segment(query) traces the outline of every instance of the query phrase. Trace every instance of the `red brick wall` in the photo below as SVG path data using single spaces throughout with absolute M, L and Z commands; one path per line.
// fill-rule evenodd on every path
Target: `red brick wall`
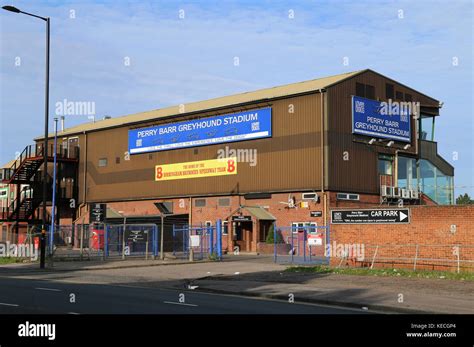
M 398 258 L 385 260 L 387 264 L 396 265 L 404 264 L 411 267 L 418 248 L 417 258 L 425 260 L 418 260 L 418 268 L 428 264 L 430 268 L 451 267 L 457 267 L 457 258 L 455 246 L 459 246 L 459 254 L 462 266 L 474 267 L 474 263 L 464 262 L 468 260 L 474 261 L 474 206 L 410 206 L 410 224 L 350 225 L 331 225 L 331 242 L 335 241 L 342 244 L 347 243 L 365 244 L 366 257 L 370 262 L 378 245 L 376 263 L 383 260 L 378 258 Z M 456 230 L 451 232 L 451 225 L 456 225 Z

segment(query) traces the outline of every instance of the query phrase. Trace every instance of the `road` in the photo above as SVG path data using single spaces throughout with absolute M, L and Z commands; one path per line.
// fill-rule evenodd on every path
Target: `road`
M 367 313 L 360 310 L 319 305 L 288 302 L 199 292 L 188 290 L 140 287 L 132 285 L 106 284 L 71 283 L 53 279 L 45 280 L 18 278 L 0 278 L 0 314 L 342 314 Z

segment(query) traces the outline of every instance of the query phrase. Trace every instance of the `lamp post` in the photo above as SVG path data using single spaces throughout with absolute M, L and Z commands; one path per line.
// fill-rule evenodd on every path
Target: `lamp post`
M 47 199 L 47 173 L 48 151 L 48 124 L 49 102 L 49 76 L 50 54 L 50 18 L 40 16 L 19 10 L 18 8 L 11 6 L 3 6 L 2 9 L 15 13 L 19 13 L 40 19 L 46 22 L 46 67 L 45 90 L 45 103 L 44 126 L 43 162 L 44 160 L 43 192 L 42 223 L 42 228 L 40 242 L 40 268 L 45 269 L 45 259 L 46 237 L 47 217 L 46 213 Z
M 54 241 L 55 222 L 56 212 L 56 180 L 57 148 L 57 133 L 58 119 L 56 116 L 54 119 L 55 125 L 54 129 L 55 133 L 54 140 L 54 146 L 53 151 L 54 155 L 53 172 L 52 197 L 51 224 L 50 230 L 49 247 L 49 254 L 52 258 L 53 253 Z

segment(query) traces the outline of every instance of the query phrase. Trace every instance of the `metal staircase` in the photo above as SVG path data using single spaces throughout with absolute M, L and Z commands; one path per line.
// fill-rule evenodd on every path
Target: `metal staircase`
M 35 213 L 40 206 L 43 200 L 43 168 L 44 159 L 43 154 L 44 147 L 40 142 L 38 144 L 27 146 L 9 168 L 0 169 L 0 183 L 4 185 L 16 186 L 16 196 L 7 207 L 0 208 L 0 221 L 17 223 L 22 222 L 36 222 Z M 60 146 L 57 146 L 57 163 L 69 162 L 77 164 L 79 156 L 78 147 L 69 152 Z M 54 145 L 49 145 L 47 162 L 53 162 L 54 158 Z M 52 193 L 52 189 L 48 189 L 46 193 L 47 197 L 47 201 L 51 201 Z M 48 175 L 47 187 L 52 187 L 52 177 Z

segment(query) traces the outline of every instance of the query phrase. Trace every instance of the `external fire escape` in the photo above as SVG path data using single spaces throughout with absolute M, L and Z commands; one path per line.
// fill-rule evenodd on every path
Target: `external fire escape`
M 12 199 L 7 207 L 3 207 L 0 211 L 0 221 L 5 222 L 9 222 L 18 227 L 19 223 L 37 224 L 41 224 L 41 217 L 40 212 L 43 199 L 43 181 L 44 159 L 43 154 L 44 146 L 40 143 L 27 146 L 13 163 L 10 168 L 2 168 L 0 174 L 0 183 L 11 187 L 15 186 L 16 197 Z M 58 167 L 62 167 L 63 171 L 67 171 L 74 184 L 73 194 L 77 192 L 75 176 L 77 175 L 77 169 L 79 154 L 79 147 L 74 147 L 68 150 L 59 145 L 57 147 L 57 156 L 56 160 Z M 46 193 L 46 199 L 49 205 L 51 205 L 52 195 L 52 165 L 48 165 L 48 189 Z M 58 209 L 65 202 L 66 194 L 64 194 L 65 189 L 58 189 L 57 202 Z M 47 163 L 54 163 L 54 145 L 49 145 Z M 60 170 L 59 173 L 57 182 L 61 179 Z

